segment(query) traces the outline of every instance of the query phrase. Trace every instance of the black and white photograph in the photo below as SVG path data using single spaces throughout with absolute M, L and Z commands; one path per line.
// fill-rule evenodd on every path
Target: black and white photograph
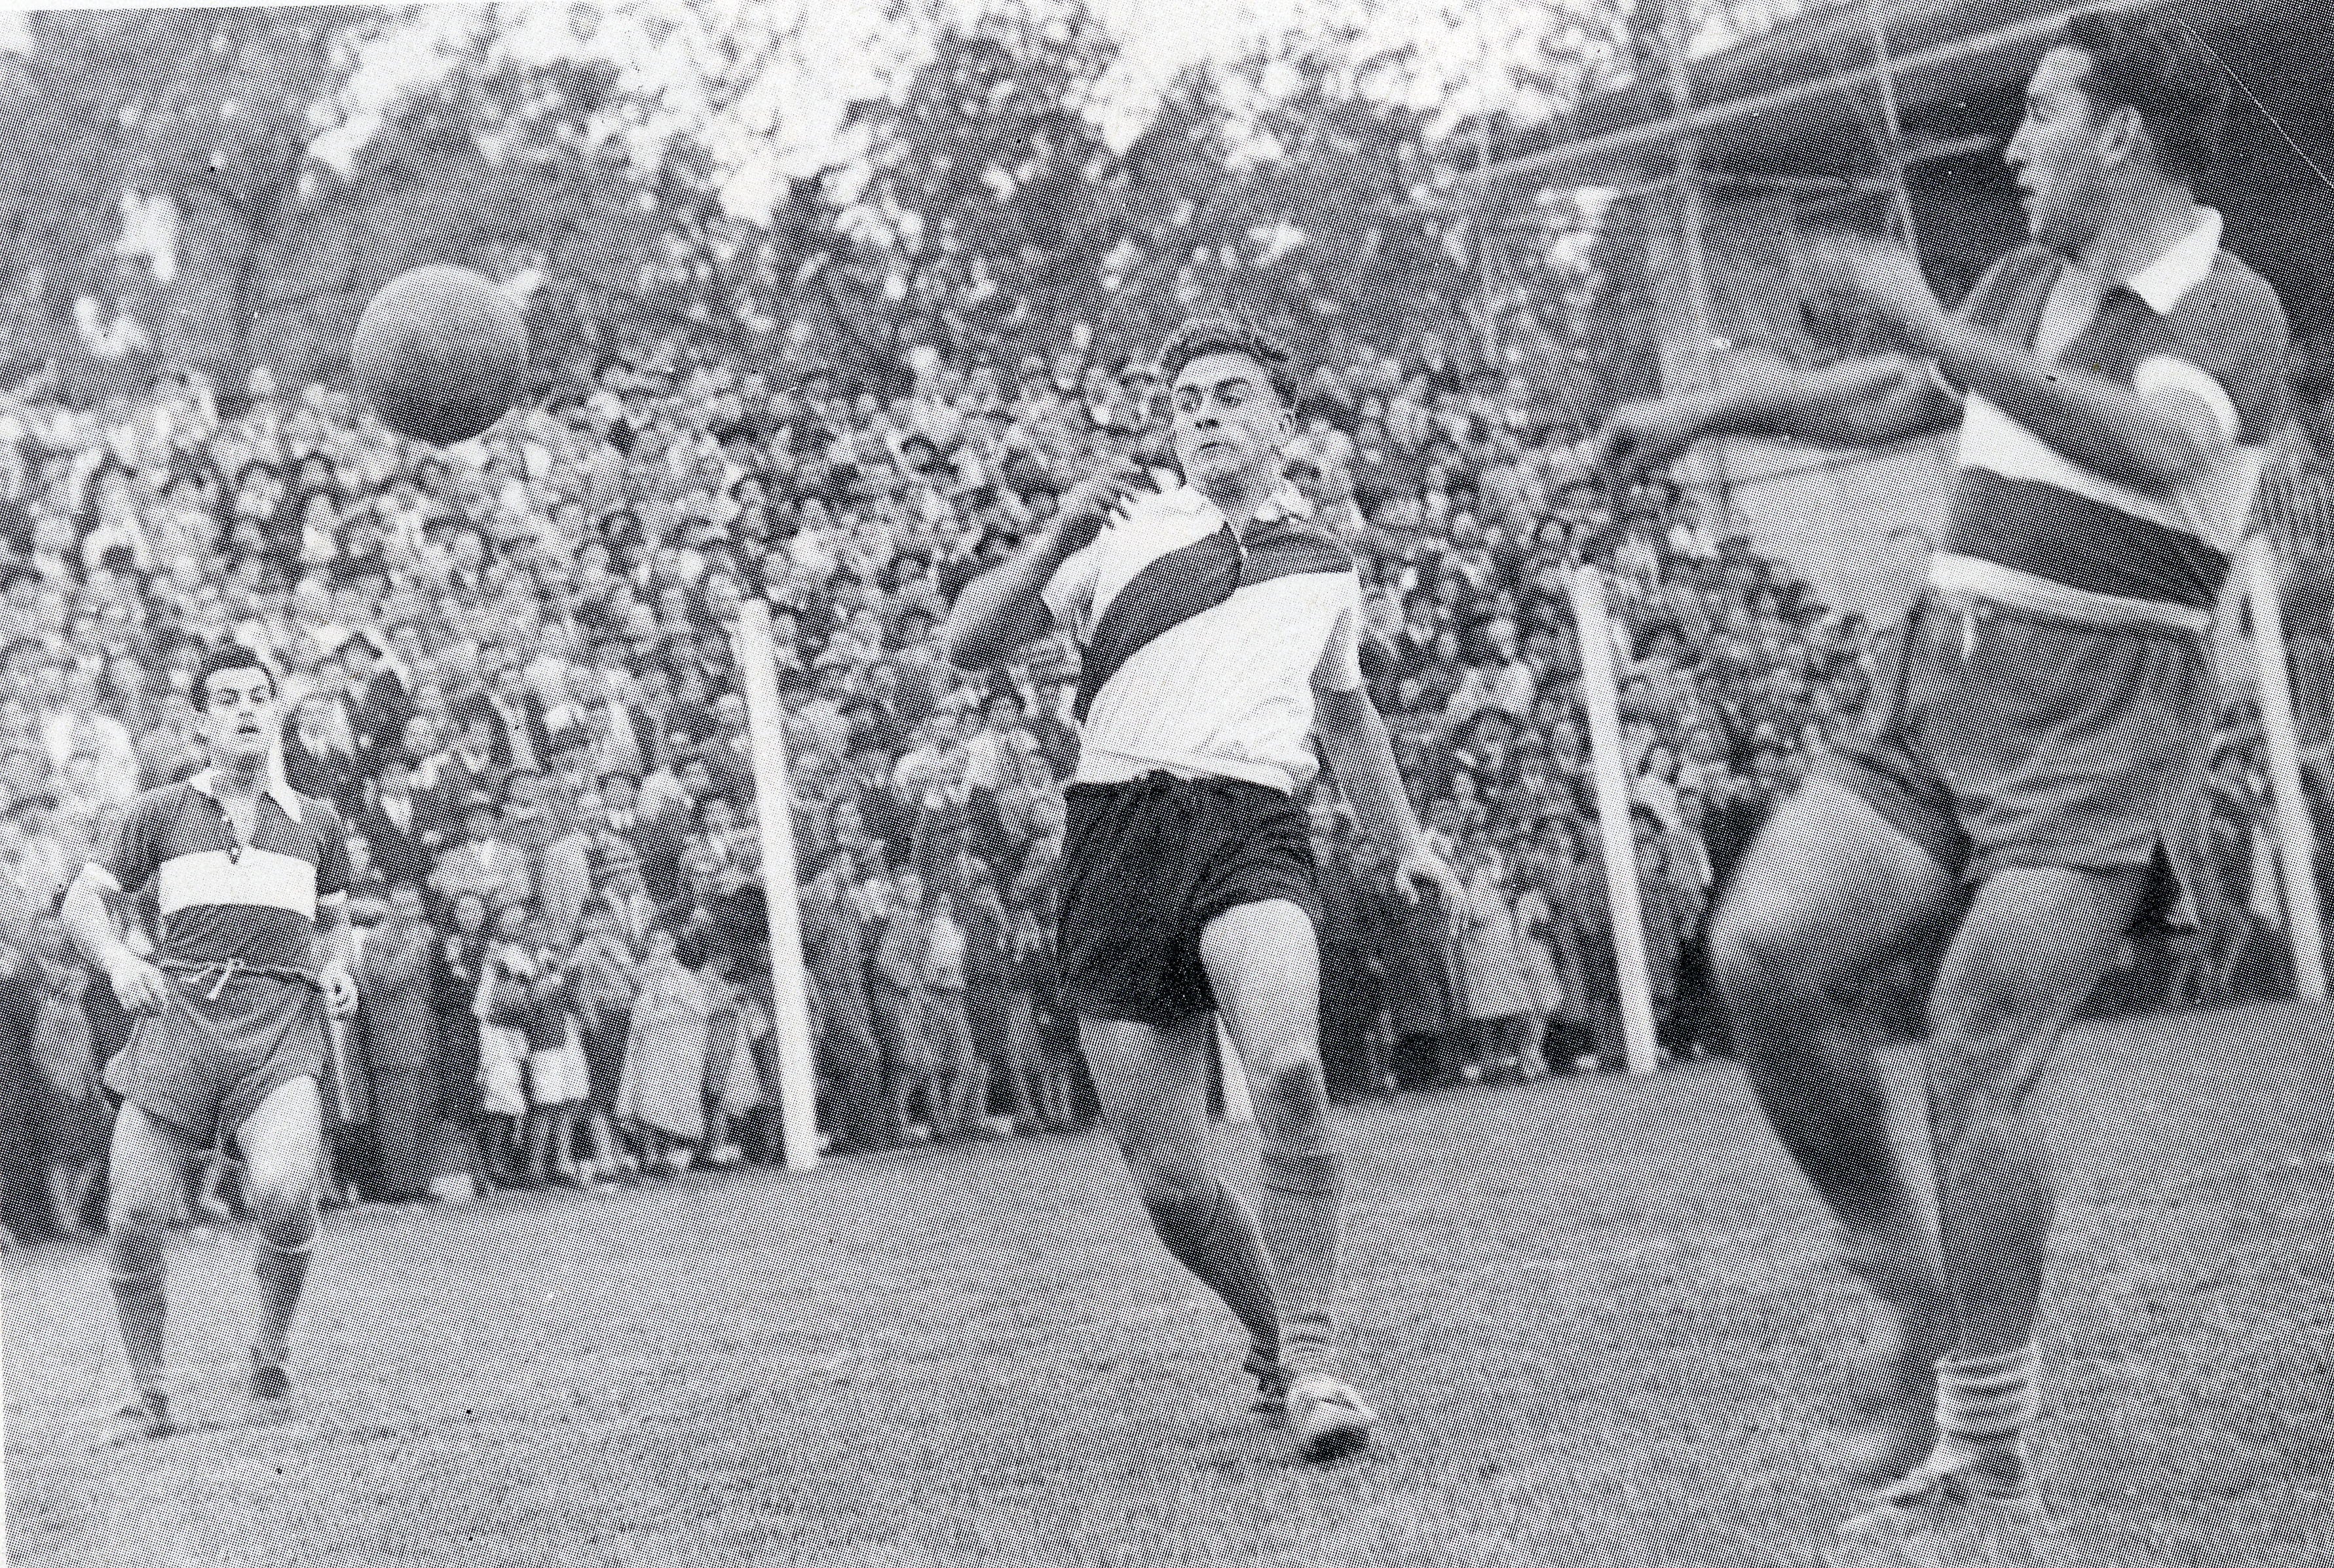
M 2334 36 L 2321 0 L 699 0 L 21 7 L 0 26 L 0 1559 L 19 1568 L 2227 1568 L 2334 1562 L 2334 1033 L 2325 946 L 2334 853 Z

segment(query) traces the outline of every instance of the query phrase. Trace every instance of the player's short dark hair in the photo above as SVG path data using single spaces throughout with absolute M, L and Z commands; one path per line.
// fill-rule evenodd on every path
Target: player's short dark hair
M 208 705 L 207 681 L 213 675 L 224 671 L 247 669 L 259 670 L 267 677 L 271 697 L 280 689 L 274 671 L 255 650 L 241 643 L 228 642 L 211 650 L 197 669 L 190 688 L 198 707 Z
M 2137 112 L 2156 148 L 2158 164 L 2166 176 L 2192 185 L 2203 177 L 2216 156 L 2230 98 L 2227 77 L 2194 31 L 2176 17 L 2091 11 L 2070 17 L 2059 34 L 2057 44 L 2083 51 L 2090 63 L 2081 85 L 2093 102 L 2105 110 L 2127 107 Z
M 1169 337 L 1159 356 L 1160 377 L 1171 384 L 1193 360 L 1213 353 L 1236 353 L 1250 359 L 1265 370 L 1268 381 L 1284 406 L 1293 409 L 1296 399 L 1296 380 L 1288 348 L 1258 329 L 1230 318 L 1201 317 L 1187 321 Z

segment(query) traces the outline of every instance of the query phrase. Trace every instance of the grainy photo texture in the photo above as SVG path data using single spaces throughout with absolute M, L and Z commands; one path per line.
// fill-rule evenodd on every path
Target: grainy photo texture
M 2308 0 L 873 0 L 0 12 L 0 1336 L 6 1561 L 53 1568 L 1579 1564 L 1731 1568 L 2304 1563 L 2334 1553 L 2326 1331 L 2334 1130 L 2323 913 L 2334 864 L 2334 29 Z

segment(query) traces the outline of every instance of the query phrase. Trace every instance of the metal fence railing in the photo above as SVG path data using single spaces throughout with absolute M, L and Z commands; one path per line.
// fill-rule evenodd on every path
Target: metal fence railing
M 2299 463 L 2277 466 L 2264 480 L 2256 505 L 2255 520 L 2273 542 L 2286 583 L 2284 620 L 2299 744 L 2306 750 L 2327 747 L 2334 739 L 2334 472 Z

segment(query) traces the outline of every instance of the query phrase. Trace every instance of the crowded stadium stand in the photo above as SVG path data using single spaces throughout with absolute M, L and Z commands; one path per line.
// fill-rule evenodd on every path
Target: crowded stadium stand
M 934 367 L 902 398 L 649 354 L 517 410 L 483 438 L 443 452 L 393 438 L 341 391 L 161 373 L 143 395 L 76 405 L 39 378 L 0 395 L 0 1129 L 12 1237 L 78 1236 L 92 1225 L 106 1116 L 97 1075 L 128 1021 L 66 948 L 52 911 L 132 794 L 200 765 L 186 689 L 207 649 L 240 640 L 280 672 L 288 780 L 350 821 L 363 1012 L 337 1034 L 327 1096 L 339 1201 L 423 1202 L 514 1188 L 636 1181 L 778 1158 L 766 919 L 734 620 L 747 595 L 769 601 L 785 707 L 823 1140 L 834 1154 L 1084 1127 L 1095 1111 L 1051 979 L 1051 914 L 1075 654 L 1057 642 L 978 679 L 947 666 L 935 636 L 952 595 L 1099 462 L 1155 442 L 1157 387 L 1131 344 L 1108 359 Z M 1614 498 L 1576 477 L 1521 392 L 1499 378 L 1364 350 L 1308 380 L 1288 476 L 1359 557 L 1371 626 L 1365 667 L 1421 813 L 1467 883 L 1462 921 L 1406 904 L 1326 784 L 1313 807 L 1322 871 L 1325 1057 L 1334 1093 L 1352 1098 L 1621 1067 L 1613 948 L 1589 786 L 1567 571 L 1594 563 L 1609 581 L 1654 1003 L 1666 1056 L 1725 1051 L 1697 955 L 1703 916 L 1763 812 L 1872 687 L 1875 640 L 1665 483 Z M 2224 909 L 2165 973 L 2180 1001 L 2277 984 L 2258 741 L 2236 712 L 2215 781 Z M 192 1202 L 231 1210 L 234 1171 L 220 1161 Z

